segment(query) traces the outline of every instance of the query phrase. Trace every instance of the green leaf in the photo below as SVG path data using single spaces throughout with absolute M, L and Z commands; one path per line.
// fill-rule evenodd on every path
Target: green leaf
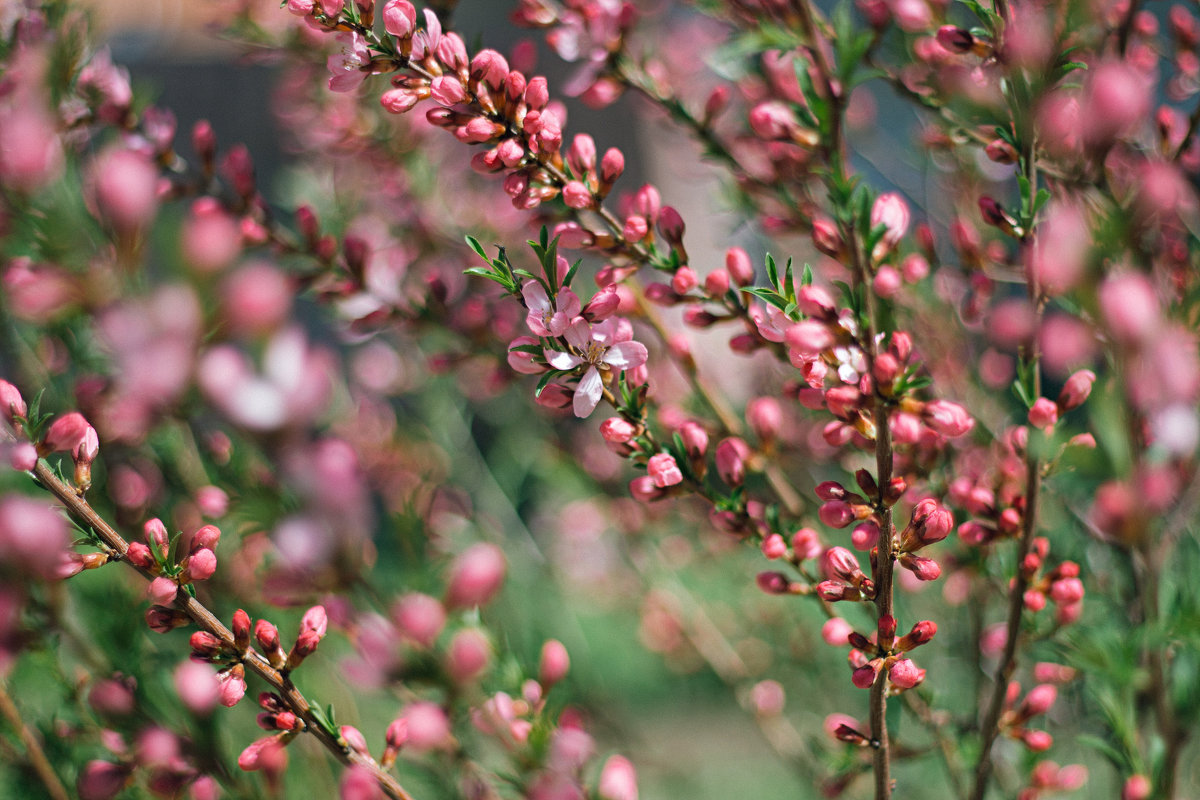
M 1075 742 L 1084 746 L 1094 749 L 1110 761 L 1118 770 L 1123 771 L 1127 770 L 1128 759 L 1115 747 L 1101 737 L 1089 734 L 1079 734 L 1074 737 Z
M 470 268 L 464 272 L 468 275 L 482 277 L 493 281 L 504 287 L 507 290 L 512 291 L 516 288 L 507 277 L 479 268 Z
M 582 263 L 582 259 L 578 259 L 570 268 L 563 282 L 563 286 L 569 286 L 572 282 L 578 270 Z
M 491 263 L 490 260 L 478 239 L 468 234 L 465 238 L 467 244 L 478 256 L 486 262 Z
M 541 376 L 535 390 L 535 398 L 541 394 L 551 381 L 564 375 L 572 374 L 572 370 L 550 370 Z
M 1049 190 L 1045 188 L 1041 188 L 1037 193 L 1034 202 L 1031 216 L 1036 216 L 1049 199 L 1051 195 Z
M 740 291 L 753 295 L 782 310 L 788 306 L 787 301 L 774 290 L 763 287 L 745 287 Z

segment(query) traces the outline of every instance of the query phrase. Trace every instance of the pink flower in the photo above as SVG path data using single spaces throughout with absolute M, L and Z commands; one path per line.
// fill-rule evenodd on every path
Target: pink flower
M 220 695 L 220 685 L 211 666 L 190 659 L 182 663 L 174 672 L 174 684 L 176 691 L 187 708 L 197 714 L 206 714 L 217 705 Z
M 491 645 L 485 634 L 477 629 L 464 629 L 456 633 L 451 640 L 445 655 L 446 671 L 456 683 L 466 683 L 478 677 L 487 667 L 491 659 Z
M 57 419 L 51 424 L 44 437 L 41 449 L 46 453 L 62 451 L 67 452 L 73 452 L 78 446 L 84 442 L 91 427 L 83 416 L 77 412 L 71 412 Z
M 446 613 L 440 601 L 428 595 L 417 593 L 409 593 L 400 598 L 392 609 L 392 616 L 401 634 L 416 643 L 424 647 L 431 647 L 441 633 L 446 621 Z
M 388 0 L 382 10 L 382 16 L 386 32 L 401 39 L 411 38 L 414 32 L 416 23 L 416 14 L 414 6 L 407 0 Z
M 94 760 L 87 763 L 77 778 L 77 790 L 81 800 L 108 800 L 115 797 L 125 788 L 132 774 L 132 766 L 100 760 Z
M 611 318 L 593 326 L 579 318 L 568 327 L 564 335 L 573 352 L 545 350 L 545 358 L 554 369 L 569 370 L 586 364 L 588 368 L 578 383 L 572 400 L 575 416 L 582 418 L 589 416 L 598 404 L 603 393 L 604 375 L 640 366 L 646 362 L 648 351 L 644 345 L 631 340 L 632 335 L 627 323 L 616 318 Z
M 647 466 L 648 472 L 656 487 L 664 488 L 682 483 L 684 477 L 673 456 L 668 453 L 658 453 L 650 458 Z
M 848 637 L 854 631 L 849 622 L 842 618 L 838 617 L 832 617 L 823 624 L 821 634 L 824 641 L 831 646 L 839 647 L 848 645 Z
M 158 170 L 146 156 L 136 151 L 123 149 L 109 149 L 97 156 L 90 166 L 88 183 L 97 215 L 109 222 L 119 230 L 129 231 L 142 227 L 152 220 L 158 208 Z
M 1057 402 L 1059 409 L 1064 412 L 1081 406 L 1087 399 L 1091 392 L 1093 384 L 1096 379 L 1095 373 L 1090 370 L 1084 369 L 1073 373 L 1065 382 Z
M 218 696 L 219 702 L 226 707 L 232 707 L 240 701 L 246 692 L 246 684 L 244 676 L 244 668 L 239 664 L 231 668 L 224 670 L 218 674 L 219 687 Z
M 565 287 L 559 290 L 552 303 L 543 285 L 536 281 L 527 281 L 522 288 L 522 293 L 528 312 L 526 322 L 532 332 L 538 336 L 558 337 L 563 335 L 572 323 L 581 313 L 581 302 L 573 291 Z
M 914 688 L 924 680 L 926 671 L 917 667 L 913 661 L 905 658 L 897 661 L 892 667 L 889 676 L 893 684 L 901 688 L 908 689 Z
M 974 427 L 974 421 L 962 406 L 952 402 L 943 400 L 935 400 L 926 404 L 924 410 L 925 421 L 929 426 L 942 435 L 950 438 L 954 438 L 964 435 Z
M 48 579 L 59 575 L 59 570 L 70 551 L 70 539 L 65 518 L 51 505 L 33 498 L 19 495 L 7 495 L 0 499 L 0 561 L 9 565 L 18 572 L 34 573 Z
M 403 710 L 401 717 L 406 723 L 408 735 L 406 746 L 418 753 L 426 752 L 434 749 L 449 748 L 454 744 L 449 721 L 443 709 L 431 702 L 421 701 L 410 704 Z
M 567 674 L 570 664 L 569 655 L 564 645 L 556 640 L 549 640 L 544 643 L 540 654 L 538 679 L 543 688 L 548 688 L 560 682 Z
M 598 788 L 598 794 L 601 800 L 638 800 L 638 791 L 636 779 L 636 772 L 631 762 L 622 756 L 614 754 L 605 763 L 601 772 Z
M 351 92 L 365 80 L 367 73 L 362 69 L 371 63 L 371 55 L 365 39 L 356 32 L 340 32 L 335 37 L 340 47 L 339 51 L 330 55 L 327 60 L 327 67 L 330 73 L 329 88 L 336 92 Z
M 1056 404 L 1047 398 L 1041 397 L 1034 404 L 1030 409 L 1028 413 L 1029 423 L 1041 430 L 1046 430 L 1052 427 L 1057 420 L 1058 414 L 1058 408 Z
M 910 221 L 910 213 L 906 202 L 896 193 L 891 192 L 880 195 L 876 200 L 872 208 L 871 221 L 872 226 L 884 225 L 886 229 L 881 240 L 886 249 L 891 249 L 901 240 L 907 231 Z
M 1126 781 L 1122 789 L 1121 800 L 1148 800 L 1152 793 L 1153 789 L 1151 781 L 1144 775 L 1140 774 L 1136 774 L 1129 777 Z
M 12 384 L 0 378 L 0 415 L 10 423 L 14 422 L 16 417 L 25 417 L 27 413 L 27 406 L 18 389 Z
M 499 589 L 503 582 L 506 571 L 506 560 L 502 551 L 493 544 L 480 543 L 472 546 L 459 555 L 452 566 L 445 602 L 450 608 L 468 608 L 486 604 Z

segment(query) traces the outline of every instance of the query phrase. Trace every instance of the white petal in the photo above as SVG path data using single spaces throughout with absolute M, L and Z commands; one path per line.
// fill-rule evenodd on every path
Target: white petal
M 573 398 L 573 409 L 576 416 L 582 418 L 589 416 L 599 403 L 603 391 L 602 380 L 598 371 L 595 367 L 591 367 L 579 382 Z
M 551 307 L 548 295 L 542 285 L 536 281 L 527 281 L 522 288 L 522 295 L 525 301 L 527 307 L 531 313 L 536 313 L 540 316 Z
M 591 343 L 592 339 L 592 333 L 590 325 L 586 320 L 578 319 L 568 328 L 564 335 L 568 343 L 581 350 L 586 351 Z
M 584 362 L 581 358 L 572 354 L 548 349 L 544 351 L 544 355 L 548 364 L 555 369 L 564 370 L 572 369 Z
M 608 348 L 603 357 L 604 362 L 618 369 L 630 369 L 644 364 L 648 356 L 647 348 L 642 343 L 631 341 L 616 343 Z

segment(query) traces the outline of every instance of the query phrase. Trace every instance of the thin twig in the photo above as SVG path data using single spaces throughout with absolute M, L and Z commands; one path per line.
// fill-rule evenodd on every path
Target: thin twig
M 970 800 L 984 800 L 993 767 L 991 751 L 999 732 L 999 724 L 1009 682 L 1015 670 L 1025 593 L 1030 583 L 1024 567 L 1037 528 L 1038 502 L 1042 476 L 1042 465 L 1034 442 L 1026 445 L 1025 466 L 1026 470 L 1025 505 L 1015 564 L 1016 573 L 1009 592 L 1005 644 L 981 728 L 981 745 Z M 1026 258 L 1028 295 L 1035 312 L 1035 329 L 1040 327 L 1045 303 L 1031 259 Z M 1032 380 L 1032 397 L 1041 397 L 1040 351 L 1035 337 L 1030 347 L 1028 359 L 1034 366 Z M 1026 156 L 1026 169 L 1032 193 L 1037 189 L 1037 164 L 1034 156 L 1035 144 L 1031 139 Z M 1033 231 L 1028 231 L 1022 245 L 1027 249 L 1032 246 Z
M 322 727 L 313 715 L 309 702 L 287 677 L 274 668 L 264 657 L 251 648 L 240 656 L 241 663 L 265 681 L 306 724 L 305 730 L 310 733 L 343 764 L 360 766 L 368 769 L 384 792 L 394 800 L 413 800 L 412 796 L 370 756 L 344 745 Z M 148 580 L 157 577 L 150 571 L 134 565 L 125 558 L 128 548 L 128 542 L 114 529 L 72 488 L 59 479 L 44 460 L 39 460 L 33 471 L 40 484 L 63 504 L 74 519 L 86 528 L 90 528 L 115 555 Z M 181 592 L 175 603 L 175 607 L 185 612 L 200 629 L 220 639 L 222 651 L 237 652 L 233 634 L 213 613 L 195 598 Z
M 53 800 L 69 800 L 69 795 L 46 756 L 37 738 L 24 721 L 19 711 L 8 692 L 4 682 L 0 680 L 0 714 L 12 725 L 24 747 L 26 760 L 37 775 L 46 790 L 48 796 Z

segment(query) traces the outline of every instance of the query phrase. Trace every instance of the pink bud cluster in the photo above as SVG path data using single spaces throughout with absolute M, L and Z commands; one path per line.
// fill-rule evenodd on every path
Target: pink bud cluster
M 1007 687 L 1005 710 L 999 723 L 1000 730 L 1008 737 L 1020 741 L 1032 752 L 1042 752 L 1050 748 L 1053 743 L 1053 738 L 1047 731 L 1029 728 L 1027 724 L 1032 718 L 1046 714 L 1051 708 L 1057 698 L 1057 688 L 1052 684 L 1039 684 L 1029 691 L 1018 704 L 1021 688 L 1018 683 L 1014 682 Z
M 869 688 L 875 683 L 879 675 L 885 674 L 896 692 L 916 687 L 924 680 L 926 671 L 920 668 L 905 654 L 917 647 L 930 641 L 937 632 L 937 624 L 927 620 L 916 623 L 909 633 L 896 638 L 896 620 L 888 614 L 880 618 L 876 631 L 869 637 L 841 625 L 830 626 L 825 638 L 832 644 L 852 646 L 847 658 L 852 668 L 852 683 L 859 688 Z M 843 640 L 841 633 L 842 629 L 848 630 Z
M 101 741 L 117 760 L 95 759 L 84 765 L 77 778 L 75 787 L 81 800 L 111 800 L 119 795 L 133 782 L 136 770 L 144 774 L 145 787 L 156 797 L 186 796 L 195 800 L 216 800 L 220 795 L 220 789 L 215 779 L 203 773 L 196 754 L 190 752 L 185 739 L 164 727 L 153 725 L 141 728 L 131 743 L 115 730 L 107 730 Z
M 146 618 L 152 629 L 162 633 L 189 622 L 189 618 L 173 606 L 181 588 L 194 582 L 210 579 L 216 570 L 217 562 L 215 550 L 222 534 L 216 526 L 206 525 L 196 530 L 187 541 L 187 555 L 174 564 L 171 560 L 174 555 L 173 541 L 161 520 L 153 518 L 142 526 L 146 542 L 130 542 L 126 557 L 132 564 L 154 576 L 148 588 L 148 593 L 152 603 Z

